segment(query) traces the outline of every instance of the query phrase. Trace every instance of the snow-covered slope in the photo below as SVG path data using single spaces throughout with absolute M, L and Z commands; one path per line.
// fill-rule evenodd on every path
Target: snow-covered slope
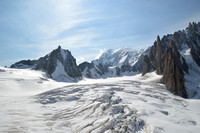
M 105 79 L 85 79 L 77 83 L 69 83 L 57 82 L 46 77 L 44 72 L 26 69 L 13 69 L 0 67 L 0 121 L 0 132 L 54 132 L 54 133 L 61 132 L 73 133 L 78 132 L 82 133 L 89 132 L 93 133 L 98 132 L 119 132 L 152 133 L 178 133 L 176 132 L 186 133 L 190 132 L 194 133 L 198 133 L 200 129 L 200 101 L 198 100 L 185 99 L 176 96 L 167 91 L 165 87 L 161 84 L 159 82 L 162 76 L 156 74 L 155 72 L 149 73 L 144 76 L 140 74 L 133 76 L 116 77 Z

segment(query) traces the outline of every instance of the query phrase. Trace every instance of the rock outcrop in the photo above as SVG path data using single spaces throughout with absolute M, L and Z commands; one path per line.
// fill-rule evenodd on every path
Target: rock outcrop
M 161 60 L 163 54 L 162 49 L 160 38 L 161 37 L 157 36 L 156 47 L 156 60 L 155 64 L 156 62 L 157 74 L 162 74 L 163 72 Z

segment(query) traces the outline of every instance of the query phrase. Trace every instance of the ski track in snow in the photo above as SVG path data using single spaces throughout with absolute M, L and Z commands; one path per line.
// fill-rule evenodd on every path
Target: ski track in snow
M 108 132 L 146 132 L 159 133 L 163 132 L 170 133 L 176 132 L 187 133 L 189 132 L 196 133 L 200 132 L 200 100 L 184 99 L 169 93 L 163 85 L 159 83 L 160 76 L 153 73 L 148 74 L 143 77 L 140 75 L 125 77 L 93 80 L 87 79 L 78 83 L 59 83 L 49 79 L 38 82 L 43 77 L 41 73 L 29 70 L 4 69 L 0 68 L 0 85 L 6 87 L 9 85 L 23 84 L 26 82 L 27 88 L 31 85 L 42 90 L 27 93 L 22 95 L 18 94 L 8 95 L 17 90 L 8 91 L 10 92 L 5 94 L 5 88 L 0 88 L 4 93 L 0 93 L 0 132 L 64 132 L 77 133 L 81 132 L 85 133 Z M 20 78 L 20 72 L 27 73 L 26 77 Z M 28 73 L 36 73 L 34 78 L 29 78 L 29 77 Z M 10 74 L 12 74 L 12 79 L 6 79 Z M 13 86 L 7 89 L 17 88 L 19 86 Z M 31 79 L 31 83 L 27 83 Z

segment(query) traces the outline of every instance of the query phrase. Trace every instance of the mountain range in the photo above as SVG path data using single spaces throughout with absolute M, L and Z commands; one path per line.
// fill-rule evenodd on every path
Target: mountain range
M 200 72 L 200 22 L 198 23 L 190 23 L 188 27 L 184 30 L 178 31 L 173 34 L 169 34 L 162 37 L 157 36 L 157 39 L 152 46 L 144 50 L 134 50 L 130 48 L 125 48 L 114 50 L 110 49 L 103 53 L 99 58 L 94 60 L 90 62 L 84 62 L 78 65 L 77 66 L 76 61 L 69 50 L 65 50 L 59 47 L 43 57 L 42 57 L 37 60 L 23 60 L 11 65 L 11 68 L 22 68 L 20 69 L 28 68 L 36 70 L 40 70 L 46 72 L 47 76 L 57 81 L 62 81 L 66 82 L 77 81 L 81 80 L 83 77 L 92 78 L 103 78 L 120 76 L 129 75 L 133 75 L 137 73 L 142 73 L 142 75 L 154 71 L 159 75 L 163 75 L 163 76 L 160 82 L 166 85 L 168 90 L 176 95 L 186 98 L 200 98 L 200 78 L 199 80 Z

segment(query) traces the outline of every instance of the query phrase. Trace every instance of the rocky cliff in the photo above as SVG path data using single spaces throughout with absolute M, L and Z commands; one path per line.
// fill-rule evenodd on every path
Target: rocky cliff
M 11 65 L 11 68 L 31 68 L 37 70 L 41 70 L 46 72 L 48 76 L 49 76 L 53 79 L 57 80 L 58 81 L 66 81 L 64 82 L 71 81 L 75 81 L 82 78 L 82 75 L 80 71 L 77 66 L 75 58 L 72 56 L 70 51 L 62 49 L 60 46 L 58 48 L 54 50 L 49 54 L 36 60 L 24 60 Z
M 198 88 L 199 87 L 197 83 L 192 84 L 191 86 L 190 83 L 185 82 L 185 78 L 189 77 L 194 71 L 199 74 L 200 74 L 200 68 L 199 70 L 200 62 L 200 23 L 196 24 L 197 23 L 190 23 L 187 29 L 185 30 L 176 32 L 172 34 L 165 36 L 160 40 L 160 38 L 158 35 L 157 40 L 151 48 L 149 54 L 144 57 L 143 69 L 142 70 L 142 75 L 144 75 L 148 72 L 156 70 L 157 74 L 159 74 L 163 75 L 162 81 L 161 82 L 165 84 L 168 90 L 177 95 L 184 97 L 195 97 L 200 94 L 200 92 Z M 187 82 L 188 82 L 189 78 L 188 78 Z

